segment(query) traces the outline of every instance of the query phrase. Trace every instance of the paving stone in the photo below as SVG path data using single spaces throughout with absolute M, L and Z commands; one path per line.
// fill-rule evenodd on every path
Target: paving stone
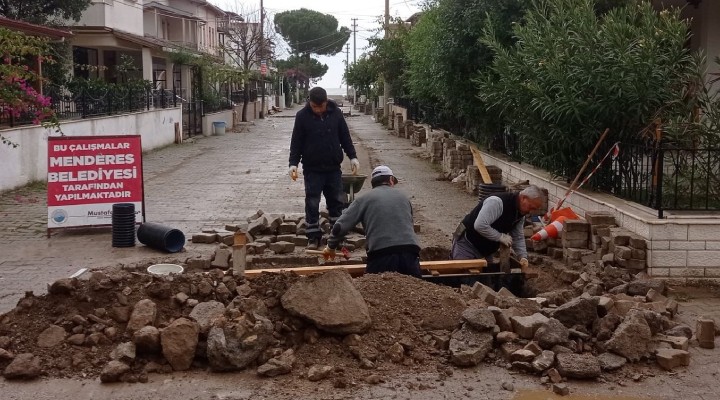
M 690 353 L 684 350 L 672 349 L 661 349 L 656 352 L 656 360 L 658 364 L 663 368 L 667 370 L 671 370 L 677 367 L 682 366 L 690 366 Z

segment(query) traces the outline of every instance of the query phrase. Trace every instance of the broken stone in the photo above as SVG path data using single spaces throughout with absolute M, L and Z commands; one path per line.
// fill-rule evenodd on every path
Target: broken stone
M 253 315 L 251 319 L 244 316 L 230 322 L 223 320 L 218 320 L 208 333 L 207 344 L 207 355 L 211 369 L 215 371 L 233 371 L 245 368 L 257 359 L 267 348 L 273 339 L 273 325 L 268 319 L 259 315 Z
M 449 345 L 449 350 L 451 355 L 450 362 L 454 365 L 464 367 L 468 367 L 478 365 L 485 357 L 492 348 L 493 338 L 490 333 L 475 331 L 464 326 L 452 334 Z
M 211 263 L 211 267 L 225 269 L 229 267 L 229 261 L 231 257 L 232 253 L 231 249 L 228 248 L 224 245 L 222 245 L 216 249 Z
M 309 368 L 307 375 L 308 380 L 313 381 L 313 382 L 322 380 L 328 377 L 333 370 L 334 367 L 325 365 L 323 366 L 318 365 L 314 365 Z
M 554 383 L 558 383 L 562 382 L 562 377 L 559 372 L 554 368 L 552 368 L 547 371 L 547 375 L 550 380 L 550 382 Z
M 291 242 L 280 241 L 278 242 L 272 243 L 269 245 L 269 249 L 277 254 L 284 254 L 291 253 L 293 252 L 295 248 L 295 244 Z
M 481 331 L 492 330 L 496 324 L 495 318 L 493 313 L 485 308 L 475 307 L 471 307 L 464 310 L 462 314 L 462 318 L 472 327 L 477 330 Z
M 215 243 L 217 239 L 217 235 L 214 233 L 197 233 L 192 235 L 191 240 L 194 243 L 201 243 L 210 244 Z
M 2 348 L 0 348 L 0 361 L 6 361 L 14 359 L 14 357 L 13 353 L 9 352 L 9 351 Z
M 530 350 L 520 349 L 521 350 L 517 350 L 511 354 L 510 355 L 509 359 L 512 363 L 517 361 L 522 362 L 531 362 L 535 359 L 536 355 L 531 351 Z
M 565 396 L 570 394 L 570 391 L 566 384 L 558 383 L 552 385 L 552 387 L 553 393 L 557 394 L 561 396 Z
M 489 305 L 495 305 L 495 300 L 498 295 L 494 290 L 483 284 L 479 282 L 475 282 L 472 288 L 472 293 L 479 299 Z
M 690 353 L 684 350 L 672 349 L 659 349 L 656 353 L 656 360 L 659 365 L 666 370 L 671 370 L 679 366 L 689 366 L 690 362 Z
M 40 358 L 30 353 L 24 353 L 16 356 L 10 364 L 4 370 L 3 375 L 7 380 L 19 379 L 23 379 L 27 380 L 35 378 L 42 374 L 42 369 L 40 365 Z
M 132 339 L 136 347 L 137 351 L 141 352 L 154 353 L 160 351 L 160 332 L 156 327 L 150 326 L 146 326 L 134 332 Z
M 714 344 L 715 337 L 715 325 L 714 320 L 707 318 L 702 317 L 698 319 L 696 325 L 696 330 L 695 334 L 698 340 L 700 348 L 715 349 L 715 342 Z
M 110 359 L 130 363 L 134 360 L 136 356 L 136 345 L 132 342 L 126 342 L 118 345 L 110 354 Z
M 197 322 L 202 334 L 206 334 L 209 330 L 214 320 L 223 316 L 225 311 L 225 307 L 222 303 L 215 301 L 210 301 L 197 304 L 192 310 L 188 317 Z
M 673 349 L 685 350 L 687 351 L 689 347 L 689 339 L 683 336 L 677 337 L 679 336 L 674 336 L 656 335 L 656 339 L 662 342 L 670 344 Z
M 504 311 L 497 307 L 492 306 L 487 308 L 492 312 L 495 317 L 495 322 L 499 327 L 501 331 L 513 331 L 513 326 L 509 316 Z
M 598 301 L 595 299 L 576 298 L 556 308 L 551 314 L 552 317 L 558 320 L 567 327 L 571 327 L 579 323 L 589 327 L 598 318 L 597 309 Z
M 534 340 L 544 349 L 550 349 L 556 345 L 562 345 L 568 342 L 569 338 L 569 333 L 568 328 L 564 326 L 561 322 L 556 319 L 552 318 L 538 328 L 534 336 Z
M 387 350 L 387 355 L 389 356 L 390 360 L 396 363 L 399 363 L 403 361 L 404 357 L 404 351 L 405 351 L 402 345 L 401 344 L 396 342 Z
M 661 280 L 656 280 L 650 279 L 648 280 L 637 280 L 627 283 L 626 293 L 631 296 L 639 295 L 645 297 L 652 288 L 657 294 L 658 292 L 662 296 L 665 292 L 665 283 Z
M 562 353 L 556 355 L 557 367 L 560 374 L 565 377 L 580 379 L 592 379 L 601 375 L 601 368 L 600 363 L 597 358 L 588 353 L 579 354 L 569 353 Z
M 363 333 L 370 327 L 371 321 L 368 308 L 362 296 L 355 287 L 349 274 L 344 270 L 333 270 L 324 273 L 311 276 L 298 281 L 291 286 L 281 298 L 282 306 L 290 313 L 310 320 L 320 329 L 333 333 L 340 334 Z
M 47 348 L 56 346 L 64 341 L 68 333 L 62 327 L 55 325 L 51 325 L 40 333 L 37 339 L 37 344 L 39 347 L 43 347 Z
M 691 329 L 688 325 L 680 324 L 676 326 L 665 331 L 664 335 L 677 337 L 682 336 L 688 339 L 691 339 L 693 334 Z
M 258 375 L 270 377 L 286 374 L 290 372 L 295 361 L 294 351 L 292 349 L 288 349 L 279 356 L 272 358 L 266 363 L 257 368 Z
M 57 295 L 68 295 L 73 293 L 76 289 L 78 285 L 78 280 L 75 278 L 64 278 L 56 281 L 51 285 L 49 286 L 48 291 L 50 294 Z
M 147 325 L 153 325 L 156 317 L 157 309 L 156 304 L 152 301 L 148 299 L 144 299 L 137 302 L 134 307 L 127 324 L 127 331 L 133 332 Z
M 606 344 L 606 348 L 614 353 L 622 356 L 631 361 L 638 361 L 649 354 L 651 345 L 651 338 L 652 334 L 649 326 L 646 320 L 640 312 L 635 311 L 629 313 L 625 319 L 617 328 L 610 339 Z
M 163 355 L 175 371 L 186 370 L 190 368 L 195 355 L 195 349 L 198 343 L 198 338 L 200 331 L 199 325 L 194 321 L 184 318 L 179 318 L 171 323 L 167 328 L 163 329 L 160 336 Z
M 100 379 L 102 383 L 107 383 L 118 382 L 122 379 L 123 375 L 130 371 L 130 367 L 126 364 L 120 361 L 114 360 L 108 363 L 103 369 L 100 375 Z
M 549 319 L 540 313 L 536 313 L 532 315 L 525 317 L 514 316 L 510 319 L 512 323 L 513 330 L 521 337 L 527 339 L 532 339 L 534 336 L 536 331 L 545 323 L 549 321 Z
M 615 370 L 620 368 L 624 366 L 627 362 L 626 358 L 610 353 L 601 353 L 597 358 L 600 363 L 602 370 L 607 371 Z
M 554 364 L 555 360 L 555 353 L 548 350 L 544 350 L 541 354 L 536 357 L 532 362 L 533 367 L 537 372 L 541 372 L 550 368 Z
M 497 334 L 495 340 L 500 344 L 504 343 L 513 342 L 519 338 L 519 337 L 516 333 L 509 331 L 502 331 Z

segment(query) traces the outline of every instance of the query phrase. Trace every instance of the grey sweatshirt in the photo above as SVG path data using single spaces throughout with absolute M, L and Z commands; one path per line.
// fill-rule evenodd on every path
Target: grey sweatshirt
M 491 226 L 503 213 L 503 204 L 501 199 L 495 196 L 491 196 L 486 198 L 480 211 L 474 223 L 474 229 L 481 235 L 491 240 L 496 241 L 500 240 L 501 233 L 496 230 Z M 512 247 L 516 254 L 520 258 L 528 258 L 523 228 L 525 219 L 523 218 L 513 227 L 510 233 L 512 240 Z
M 369 192 L 355 199 L 339 218 L 333 227 L 328 243 L 329 248 L 336 249 L 340 242 L 348 232 L 360 222 L 366 231 L 368 253 L 391 247 L 413 245 L 419 247 L 419 242 L 414 232 L 412 208 L 409 198 L 401 191 L 389 186 L 383 185 L 374 188 Z

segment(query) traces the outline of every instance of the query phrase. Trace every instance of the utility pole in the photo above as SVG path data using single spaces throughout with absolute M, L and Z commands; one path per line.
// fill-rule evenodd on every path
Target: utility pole
M 356 46 L 356 42 L 357 22 L 358 18 L 352 18 L 353 24 L 353 44 L 354 48 L 353 57 L 353 63 L 357 62 L 356 61 L 356 50 L 357 50 Z
M 383 77 L 383 85 L 384 89 L 383 93 L 384 101 L 383 111 L 383 115 L 390 120 L 388 98 L 389 100 L 390 92 L 389 84 L 387 81 L 386 77 Z M 386 39 L 389 38 L 390 29 L 389 25 L 390 17 L 390 5 L 389 0 L 385 0 L 384 29 L 384 34 Z
M 358 18 L 352 18 L 353 24 L 353 44 L 354 48 L 353 55 L 353 64 L 357 63 L 356 62 L 356 42 L 357 22 Z M 357 88 L 353 87 L 353 98 L 352 105 L 356 104 L 357 100 Z
M 263 0 L 260 0 L 260 53 L 260 59 L 262 64 L 265 53 L 265 48 L 264 25 L 264 9 Z M 261 72 L 261 109 L 259 115 L 259 119 L 264 119 L 266 106 L 265 99 L 265 77 Z
M 345 71 L 346 87 L 346 97 L 350 98 L 349 97 L 349 85 L 347 81 L 347 76 L 349 68 L 349 43 L 346 43 L 346 67 Z

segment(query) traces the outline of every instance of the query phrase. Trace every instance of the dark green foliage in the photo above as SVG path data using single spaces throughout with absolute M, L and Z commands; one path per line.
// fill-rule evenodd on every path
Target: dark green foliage
M 342 50 L 350 35 L 350 29 L 342 26 L 338 31 L 338 21 L 334 16 L 303 8 L 298 10 L 285 11 L 275 15 L 274 20 L 276 29 L 291 48 L 294 54 L 307 55 L 311 54 L 326 55 L 333 55 Z
M 657 12 L 646 2 L 613 9 L 598 17 L 592 0 L 538 0 L 531 12 L 526 13 L 525 24 L 514 24 L 515 46 L 507 47 L 490 28 L 482 41 L 496 52 L 491 73 L 479 79 L 480 98 L 503 116 L 510 130 L 520 136 L 522 157 L 534 165 L 562 175 L 573 176 L 582 164 L 603 130 L 609 127 L 611 135 L 607 142 L 634 138 L 656 118 L 662 118 L 668 104 L 680 99 L 695 65 L 685 45 L 688 27 L 675 12 Z
M 37 24 L 50 24 L 54 25 L 61 24 L 63 19 L 68 20 L 79 21 L 83 11 L 90 6 L 91 0 L 0 0 L 0 15 L 10 18 Z
M 488 69 L 492 62 L 493 54 L 480 40 L 486 25 L 492 26 L 498 37 L 498 42 L 509 45 L 513 42 L 511 35 L 512 23 L 521 21 L 528 1 L 521 0 L 490 1 L 486 0 L 442 0 L 424 12 L 416 26 L 411 29 L 408 48 L 408 86 L 411 96 L 420 103 L 434 122 L 465 134 L 469 134 L 477 139 L 480 133 L 490 134 L 502 127 L 502 121 L 477 98 L 477 91 L 471 80 Z

